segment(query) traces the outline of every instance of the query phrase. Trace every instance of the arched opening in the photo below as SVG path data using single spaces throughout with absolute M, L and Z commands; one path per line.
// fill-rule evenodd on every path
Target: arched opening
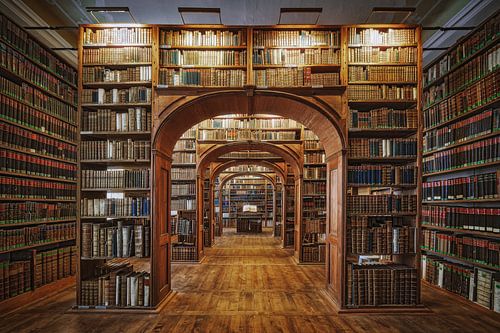
M 234 114 L 236 109 L 239 113 L 253 114 L 255 113 L 276 115 L 295 120 L 303 124 L 316 133 L 325 150 L 327 167 L 327 200 L 326 217 L 327 241 L 326 279 L 328 290 L 335 301 L 341 303 L 341 282 L 342 270 L 341 259 L 343 255 L 343 233 L 345 205 L 343 191 L 345 180 L 345 151 L 346 147 L 345 128 L 341 115 L 334 110 L 342 108 L 343 99 L 339 96 L 329 96 L 328 98 L 304 97 L 282 92 L 253 90 L 245 91 L 236 90 L 211 93 L 199 96 L 159 96 L 157 106 L 159 118 L 153 130 L 153 216 L 155 228 L 153 232 L 153 242 L 155 249 L 153 257 L 153 273 L 156 277 L 153 286 L 153 297 L 157 300 L 163 299 L 171 289 L 169 250 L 170 246 L 169 229 L 169 199 L 171 159 L 173 148 L 178 138 L 192 126 L 206 119 L 221 115 Z M 250 142 L 230 144 L 231 148 L 216 148 L 206 154 L 208 160 L 219 153 L 227 153 L 235 149 L 253 149 L 257 143 Z M 296 194 L 298 198 L 302 198 L 301 167 L 293 167 L 293 159 L 286 158 L 292 163 L 297 184 Z M 263 145 L 272 153 L 294 155 L 300 160 L 302 155 L 271 145 Z M 296 206 L 300 209 L 301 201 L 297 199 Z M 201 163 L 202 168 L 206 165 Z

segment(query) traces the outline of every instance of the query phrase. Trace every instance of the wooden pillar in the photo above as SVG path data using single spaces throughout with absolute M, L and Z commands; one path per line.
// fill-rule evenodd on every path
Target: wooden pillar
M 212 181 L 210 181 L 209 186 L 209 211 L 210 235 L 210 246 L 214 245 L 215 239 L 215 225 L 216 227 L 215 218 L 215 211 L 214 202 L 215 196 L 214 189 L 215 189 L 214 185 Z

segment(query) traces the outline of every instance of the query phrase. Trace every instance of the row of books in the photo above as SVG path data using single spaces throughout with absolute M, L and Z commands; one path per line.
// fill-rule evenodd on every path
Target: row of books
M 77 111 L 75 106 L 62 101 L 33 87 L 26 83 L 18 84 L 4 77 L 0 77 L 0 93 L 8 96 L 20 102 L 51 115 L 58 117 L 73 124 L 75 123 L 77 116 Z
M 193 235 L 193 234 L 195 230 L 195 222 L 192 220 L 184 218 L 173 218 L 171 224 L 171 234 L 182 235 Z
M 85 110 L 82 114 L 82 131 L 101 132 L 101 131 L 110 132 L 147 132 L 151 131 L 152 122 L 151 111 L 141 107 L 137 107 L 135 108 L 130 108 L 125 112 L 116 111 L 108 109 L 99 109 L 96 111 L 89 111 Z
M 349 184 L 381 185 L 391 186 L 392 185 L 415 185 L 417 182 L 417 170 L 416 166 L 412 165 L 396 166 L 398 165 L 364 165 L 360 166 L 348 166 L 347 180 Z
M 25 223 L 42 222 L 58 220 L 69 220 L 76 219 L 76 205 L 73 203 L 50 203 L 26 201 L 24 202 L 14 202 L 0 203 L 0 225 L 16 224 L 21 223 Z
M 126 216 L 142 217 L 149 216 L 151 206 L 149 197 L 126 197 L 122 198 L 81 198 L 81 216 L 88 217 L 128 217 Z
M 348 74 L 348 78 L 349 82 L 370 81 L 378 81 L 401 82 L 413 82 L 417 81 L 417 66 L 378 66 L 372 65 L 370 66 L 349 66 Z
M 303 221 L 303 232 L 306 234 L 325 234 L 326 232 L 326 220 L 324 219 L 308 219 Z
M 177 50 L 160 50 L 160 66 L 171 66 L 173 65 L 178 66 L 246 66 L 247 60 L 247 51 L 221 50 Z
M 107 48 L 85 49 L 83 51 L 83 65 L 95 65 L 123 64 L 146 63 L 151 63 L 152 61 L 151 48 L 147 47 L 124 47 L 120 48 Z
M 83 141 L 80 148 L 81 152 L 80 153 L 82 160 L 104 160 L 108 159 L 113 160 L 149 160 L 151 155 L 151 141 L 136 141 L 129 139 L 126 141 L 115 140 L 99 141 Z
M 373 129 L 378 128 L 407 128 L 416 129 L 418 121 L 417 114 L 417 110 L 413 108 L 402 110 L 395 110 L 384 106 L 383 108 L 373 109 L 369 111 L 361 111 L 350 109 L 349 126 L 351 128 Z
M 82 281 L 80 290 L 81 294 L 81 306 L 106 307 L 150 307 L 151 281 L 150 273 L 142 271 L 136 272 L 131 264 L 124 263 L 108 269 L 106 273 L 98 277 Z
M 309 129 L 305 128 L 304 129 L 303 134 L 304 140 L 314 140 L 319 141 L 319 139 L 315 133 Z
M 308 167 L 303 170 L 305 180 L 309 180 L 326 179 L 326 167 Z
M 160 46 L 166 47 L 187 46 L 238 46 L 246 44 L 246 36 L 242 30 L 233 31 L 229 30 L 162 30 L 160 32 Z
M 61 241 L 72 240 L 76 238 L 76 225 L 75 221 L 70 223 L 52 224 L 33 226 L 11 229 L 0 229 L 0 251 L 8 251 L 13 249 L 26 247 L 29 246 L 57 241 Z
M 417 206 L 417 199 L 416 195 L 379 194 L 381 195 L 347 195 L 347 208 L 350 215 L 360 214 L 383 215 L 390 215 L 396 213 L 407 213 L 411 214 L 416 212 Z
M 451 170 L 457 169 L 474 165 L 478 165 L 495 162 L 500 159 L 500 135 L 492 138 L 478 141 L 473 143 L 440 152 L 437 152 L 428 157 L 424 157 L 422 161 L 423 172 L 428 173 Z
M 363 138 L 351 138 L 349 141 L 348 153 L 349 157 L 387 157 L 410 156 L 417 156 L 417 140 L 412 138 L 408 139 L 401 139 L 397 138 L 395 139 Z
M 439 84 L 431 83 L 431 85 L 425 88 L 423 95 L 423 101 L 424 105 L 430 105 L 447 97 L 454 94 L 465 87 L 470 85 L 476 81 L 483 78 L 490 73 L 498 69 L 500 65 L 500 47 L 498 46 L 488 52 L 481 55 L 466 63 L 447 75 Z
M 449 97 L 426 108 L 423 112 L 424 127 L 438 126 L 445 122 L 453 120 L 453 119 L 493 101 L 500 97 L 500 70 L 494 73 L 468 87 L 454 95 Z
M 416 87 L 379 84 L 380 85 L 348 85 L 347 89 L 348 93 L 348 98 L 353 101 L 376 100 L 416 100 L 418 95 Z
M 318 244 L 317 246 L 302 246 L 302 261 L 305 262 L 325 262 L 326 258 L 326 246 L 322 244 Z
M 43 158 L 18 152 L 0 149 L 0 158 L 3 162 L 0 166 L 0 171 L 3 171 L 35 176 L 57 178 L 64 180 L 76 180 L 76 174 L 77 166 L 75 165 Z
M 361 46 L 363 47 L 351 48 L 348 49 L 348 63 L 371 63 L 375 64 L 386 63 L 404 64 L 415 63 L 417 62 L 417 49 L 414 47 L 390 47 L 384 48 L 373 46 Z
M 59 77 L 48 72 L 36 65 L 30 60 L 20 53 L 7 46 L 6 44 L 0 42 L 0 67 L 2 67 L 8 71 L 20 77 L 38 87 L 43 91 L 47 91 L 57 96 L 69 104 L 74 106 L 77 102 L 77 93 L 75 88 Z
M 417 291 L 419 280 L 416 269 L 405 265 L 388 263 L 390 264 L 348 264 L 347 273 L 347 289 L 346 294 L 347 298 L 346 302 L 349 307 L 355 307 L 389 305 L 413 305 L 417 304 Z
M 430 152 L 434 150 L 446 147 L 457 143 L 461 143 L 474 138 L 494 132 L 500 131 L 500 109 L 497 108 L 484 111 L 479 114 L 471 116 L 465 119 L 437 129 L 431 130 L 426 132 L 423 139 L 423 144 L 424 152 Z
M 326 163 L 326 156 L 324 152 L 316 152 L 318 151 L 308 152 L 306 151 L 304 155 L 304 163 Z
M 177 69 L 160 68 L 159 75 L 159 81 L 161 85 L 172 86 L 202 86 L 207 87 L 211 86 L 218 87 L 223 86 L 240 87 L 246 84 L 246 70 L 234 69 L 228 70 L 211 68 L 203 69 L 187 69 L 183 68 Z
M 308 182 L 303 185 L 303 189 L 304 195 L 313 194 L 317 195 L 321 194 L 325 194 L 326 196 L 326 182 Z
M 64 247 L 46 251 L 36 252 L 34 271 L 33 273 L 31 260 L 18 260 L 14 261 L 4 260 L 0 261 L 0 300 L 4 300 L 53 282 L 75 274 L 76 270 L 76 248 L 73 246 L 69 247 Z
M 85 83 L 108 82 L 150 82 L 152 78 L 152 66 L 139 66 L 129 67 L 125 69 L 117 69 L 115 70 L 107 68 L 103 66 L 96 66 L 92 67 L 82 67 L 82 81 Z
M 190 150 L 195 150 L 196 148 L 196 142 L 193 138 L 193 140 L 178 140 L 175 145 L 174 148 L 174 153 L 175 151 Z
M 30 199 L 50 199 L 71 200 L 75 200 L 76 196 L 76 185 L 72 184 L 51 182 L 47 181 L 21 178 L 0 176 L 0 198 L 7 198 Z
M 376 45 L 393 45 L 398 46 L 398 44 L 411 44 L 416 43 L 415 29 L 400 28 L 394 29 L 389 28 L 385 31 L 374 28 L 349 28 L 348 43 L 350 47 L 351 44 Z
M 340 31 L 316 30 L 253 30 L 253 48 L 266 47 L 280 47 L 321 46 L 338 47 L 340 44 Z
M 500 225 L 495 221 L 500 215 L 500 208 L 480 208 L 430 205 L 424 205 L 422 209 L 422 224 L 432 226 L 455 229 L 479 231 L 485 232 L 500 233 Z
M 40 156 L 53 157 L 70 161 L 76 161 L 77 149 L 75 145 L 57 140 L 16 126 L 0 122 L 0 142 L 6 147 L 27 152 L 36 154 Z
M 65 80 L 71 84 L 76 85 L 77 81 L 77 71 L 71 66 L 65 63 L 53 54 L 44 46 L 34 39 L 20 27 L 13 23 L 10 19 L 3 15 L 0 15 L 0 38 L 14 48 L 26 56 L 32 61 Z
M 439 180 L 433 181 L 423 182 L 422 189 L 423 197 L 428 201 L 451 200 L 466 200 L 495 198 L 500 195 L 500 171 L 498 172 L 481 174 L 462 177 Z
M 455 257 L 469 261 L 475 262 L 496 268 L 500 268 L 500 243 L 496 240 L 485 239 L 472 236 L 451 234 L 439 231 L 424 229 L 422 231 L 422 248 L 425 250 L 430 250 L 445 255 Z
M 196 180 L 196 169 L 192 168 L 177 168 L 173 167 L 171 170 L 171 178 L 173 181 L 178 180 Z
M 471 36 L 458 42 L 456 45 L 437 62 L 426 70 L 424 74 L 424 85 L 427 85 L 442 76 L 455 69 L 464 62 L 467 58 L 472 56 L 477 52 L 488 46 L 497 37 L 498 25 L 498 14 L 495 17 L 490 19 L 479 29 Z
M 81 170 L 81 187 L 86 189 L 101 188 L 142 188 L 146 189 L 150 187 L 150 169 L 134 169 L 114 170 Z
M 383 221 L 372 222 L 369 227 L 362 227 L 352 226 L 348 229 L 347 246 L 348 252 L 352 254 L 369 255 L 411 254 L 415 252 L 416 228 L 407 226 L 393 226 L 392 220 Z
M 171 195 L 173 196 L 196 195 L 196 184 L 194 183 L 189 183 L 185 184 L 172 184 L 171 189 Z
M 133 27 L 121 28 L 114 27 L 110 28 L 85 28 L 83 34 L 83 45 L 116 44 L 152 44 L 152 32 L 150 28 L 141 28 Z
M 171 200 L 171 211 L 192 210 L 196 209 L 196 199 L 178 198 Z
M 226 140 L 230 141 L 235 140 L 292 140 L 298 140 L 300 134 L 295 130 L 288 131 L 284 128 L 283 131 L 279 132 L 273 130 L 251 129 L 216 129 L 206 130 L 200 129 L 198 132 L 198 140 Z
M 304 137 L 304 149 L 307 150 L 323 149 L 323 147 L 321 143 L 319 141 L 310 139 L 305 139 Z
M 281 129 L 299 128 L 302 126 L 296 121 L 291 119 L 285 118 L 256 118 L 250 117 L 246 118 L 242 114 L 241 118 L 213 118 L 205 120 L 199 123 L 198 127 L 202 129 L 214 128 L 215 129 L 262 129 L 264 128 Z
M 340 52 L 339 50 L 328 48 L 330 49 L 277 49 L 253 50 L 252 56 L 254 65 L 315 65 L 340 64 Z
M 151 97 L 152 95 L 151 88 L 145 87 L 129 87 L 131 88 L 121 89 L 116 88 L 107 90 L 103 88 L 93 89 L 83 89 L 81 96 L 82 103 L 99 104 L 112 104 L 135 103 L 147 103 L 151 102 Z
M 82 258 L 106 258 L 149 257 L 151 241 L 150 242 L 151 232 L 148 219 L 141 220 L 135 220 L 133 224 L 126 224 L 122 221 L 118 221 L 112 225 L 97 223 L 83 223 L 81 229 Z
M 77 249 L 76 246 L 68 246 L 66 247 L 60 247 L 55 249 L 36 252 L 34 271 L 34 287 L 38 288 L 44 285 L 76 274 Z
M 76 138 L 77 131 L 75 126 L 71 124 L 52 116 L 45 112 L 39 110 L 5 95 L 0 95 L 0 117 L 7 120 L 33 129 L 37 131 L 53 137 L 68 140 L 75 140 Z
M 176 152 L 172 154 L 172 160 L 174 164 L 187 164 L 196 163 L 196 153 L 180 152 Z
M 197 255 L 196 248 L 193 244 L 193 246 L 182 245 L 172 246 L 172 261 L 193 261 L 197 260 Z
M 311 73 L 311 67 L 301 67 L 299 68 L 272 68 L 261 70 L 254 70 L 254 77 L 256 86 L 261 87 L 296 87 L 325 86 L 335 86 L 340 85 L 340 73 Z

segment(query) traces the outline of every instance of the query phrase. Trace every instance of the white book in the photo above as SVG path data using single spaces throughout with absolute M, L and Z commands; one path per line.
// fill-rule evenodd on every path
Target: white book
M 117 257 L 123 257 L 123 223 L 122 221 L 118 221 L 117 224 Z
M 143 131 L 143 129 L 141 125 L 141 114 L 142 116 L 141 108 L 137 108 L 135 109 L 136 117 L 136 130 L 139 131 Z
M 121 124 L 121 130 L 123 131 L 127 131 L 128 129 L 128 114 L 126 113 L 122 113 Z
M 145 307 L 148 307 L 150 304 L 149 299 L 150 301 L 150 279 L 149 275 L 145 274 L 144 275 L 144 301 L 143 303 Z
M 442 288 L 443 288 L 444 278 L 444 265 L 441 263 L 439 263 L 438 266 L 438 286 Z
M 121 113 L 117 113 L 116 116 L 116 129 L 117 131 L 121 131 L 121 123 L 122 123 L 121 119 L 122 115 Z
M 475 289 L 475 273 L 474 270 L 471 274 L 469 285 L 469 300 L 471 301 L 475 301 L 474 293 Z
M 127 306 L 130 306 L 131 304 L 131 277 L 129 274 L 126 279 L 126 285 L 127 283 L 126 290 L 126 295 L 127 303 L 126 301 Z
M 133 274 L 130 278 L 130 285 L 131 283 L 130 290 L 130 305 L 133 306 L 137 306 L 138 304 L 138 278 L 136 274 Z
M 119 99 L 118 98 L 118 90 L 117 88 L 113 88 L 112 91 L 112 103 L 118 103 Z
M 421 261 L 422 280 L 426 280 L 426 276 L 427 262 L 427 256 L 423 255 Z
M 105 99 L 105 92 L 104 88 L 98 88 L 98 104 L 103 104 Z
M 124 226 L 122 229 L 122 238 L 123 236 L 122 251 L 123 257 L 129 257 L 130 255 L 129 249 L 130 235 L 130 226 Z
M 493 286 L 493 310 L 498 313 L 500 313 L 500 280 L 495 280 Z
M 119 300 L 120 294 L 120 277 L 118 274 L 115 279 L 116 280 L 115 293 L 115 304 L 118 305 L 120 304 Z

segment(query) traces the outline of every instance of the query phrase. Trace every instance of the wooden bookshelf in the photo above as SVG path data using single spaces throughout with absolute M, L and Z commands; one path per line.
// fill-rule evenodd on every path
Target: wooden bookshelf
M 355 25 L 344 28 L 345 40 L 343 46 L 347 59 L 348 136 L 349 146 L 347 161 L 347 196 L 347 218 L 345 230 L 343 305 L 348 310 L 383 311 L 383 307 L 408 308 L 418 308 L 420 300 L 418 277 L 420 252 L 418 246 L 420 218 L 418 199 L 420 195 L 419 177 L 420 171 L 420 101 L 419 97 L 421 64 L 420 29 L 416 27 Z M 372 294 L 368 291 L 358 290 L 358 283 L 371 283 L 375 275 L 402 270 L 412 278 L 406 282 L 407 290 L 391 293 L 392 297 Z M 363 265 L 360 258 L 369 256 L 377 265 Z M 382 211 L 376 209 L 379 200 L 388 200 Z M 387 234 L 390 239 L 387 244 L 380 242 L 377 238 Z M 392 203 L 400 200 L 402 205 L 391 208 Z M 397 245 L 393 239 L 398 239 Z
M 0 40 L 2 44 L 0 67 L 0 124 L 2 135 L 0 152 L 2 192 L 0 199 L 0 266 L 3 272 L 0 283 L 3 287 L 0 298 L 0 309 L 9 311 L 29 301 L 35 301 L 54 293 L 68 284 L 68 280 L 74 279 L 76 268 L 76 239 L 77 151 L 78 121 L 77 116 L 77 70 L 4 15 L 0 13 Z M 16 274 L 16 279 L 12 280 L 12 274 Z M 17 185 L 12 188 L 8 183 Z
M 427 189 L 427 198 L 423 197 L 423 236 L 421 246 L 424 254 L 422 258 L 423 278 L 427 283 L 482 305 L 488 309 L 492 309 L 492 288 L 500 282 L 498 277 L 499 265 L 493 254 L 487 257 L 473 256 L 466 253 L 480 253 L 483 246 L 498 247 L 500 237 L 493 222 L 499 219 L 500 206 L 497 169 L 500 159 L 496 151 L 487 156 L 481 152 L 491 146 L 500 138 L 498 124 L 500 99 L 498 85 L 500 62 L 490 56 L 498 51 L 498 32 L 495 28 L 498 24 L 500 15 L 498 11 L 467 35 L 459 40 L 424 69 L 423 96 L 423 187 Z M 473 188 L 458 189 L 449 195 L 450 181 L 460 182 L 475 179 Z M 459 105 L 454 102 L 473 91 L 478 92 Z M 463 243 L 463 248 L 452 249 L 457 242 Z M 473 149 L 480 149 L 476 155 L 467 154 Z M 449 283 L 452 279 L 458 282 L 453 286 Z M 476 125 L 482 119 L 481 128 Z M 457 159 L 460 154 L 467 157 Z M 444 270 L 445 275 L 437 273 Z

